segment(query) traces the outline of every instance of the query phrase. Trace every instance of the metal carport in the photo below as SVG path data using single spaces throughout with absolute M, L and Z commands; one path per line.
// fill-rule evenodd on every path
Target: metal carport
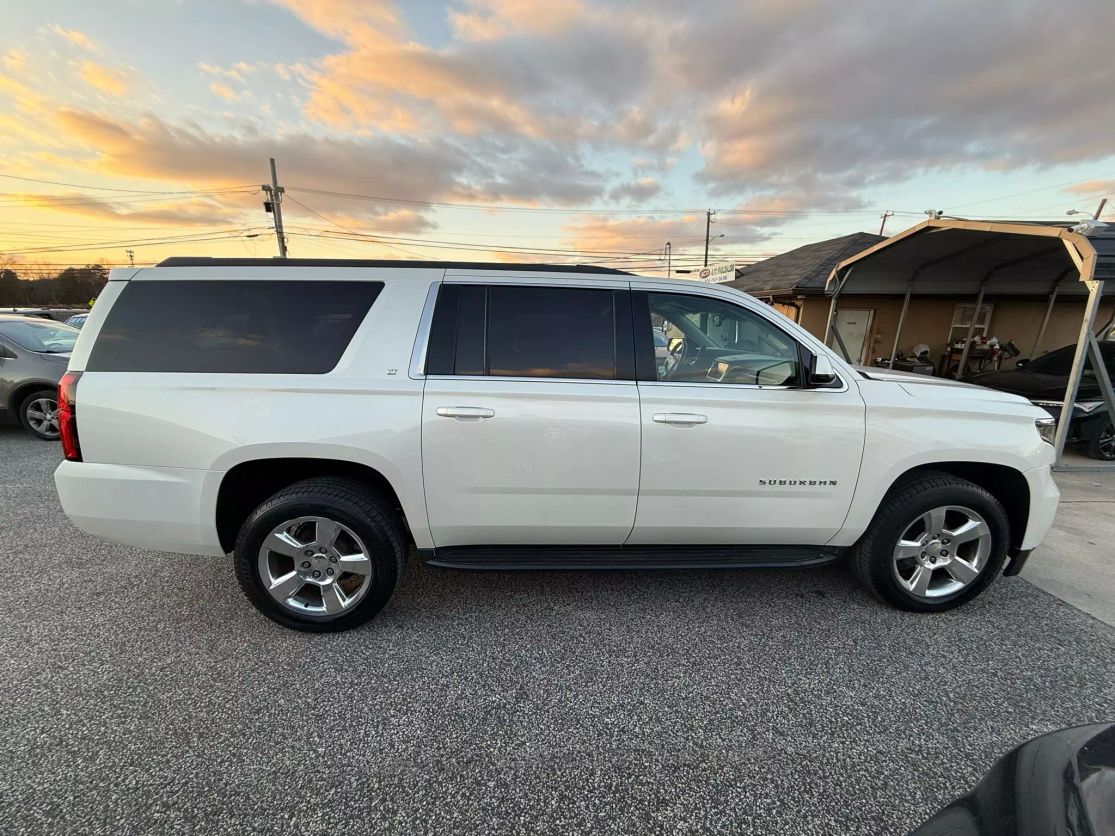
M 1059 467 L 1068 436 L 1072 410 L 1089 352 L 1109 415 L 1115 416 L 1115 394 L 1093 331 L 1101 297 L 1115 293 L 1115 231 L 1101 225 L 1085 234 L 1066 224 L 929 219 L 839 263 L 827 280 L 825 292 L 832 298 L 824 341 L 833 340 L 847 359 L 849 355 L 833 322 L 842 293 L 905 296 L 890 359 L 893 363 L 911 295 L 973 295 L 977 311 L 987 293 L 1003 296 L 1049 296 L 1045 317 L 1034 342 L 1034 352 L 1039 346 L 1057 298 L 1087 298 L 1056 436 L 1056 454 Z M 964 369 L 975 326 L 974 316 L 968 331 L 958 373 Z

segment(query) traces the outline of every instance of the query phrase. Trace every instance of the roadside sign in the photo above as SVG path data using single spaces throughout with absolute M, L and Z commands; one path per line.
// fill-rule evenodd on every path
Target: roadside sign
M 694 272 L 693 277 L 700 281 L 708 283 L 720 283 L 730 281 L 734 279 L 736 270 L 734 263 L 716 263 L 699 269 Z

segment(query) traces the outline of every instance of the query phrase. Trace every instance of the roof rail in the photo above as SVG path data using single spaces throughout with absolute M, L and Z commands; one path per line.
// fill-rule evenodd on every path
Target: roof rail
M 407 269 L 435 268 L 440 269 L 464 269 L 527 272 L 554 272 L 594 274 L 632 275 L 626 271 L 590 265 L 539 264 L 438 261 L 426 261 L 395 259 L 322 259 L 300 258 L 230 258 L 185 256 L 167 258 L 157 264 L 158 267 L 391 267 Z

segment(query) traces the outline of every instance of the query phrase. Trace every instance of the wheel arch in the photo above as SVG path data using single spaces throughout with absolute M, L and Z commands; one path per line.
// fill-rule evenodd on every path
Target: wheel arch
M 222 548 L 227 552 L 231 552 L 242 524 L 249 514 L 265 500 L 280 490 L 304 479 L 329 476 L 354 479 L 365 485 L 374 493 L 384 499 L 398 515 L 409 537 L 410 531 L 406 513 L 395 487 L 380 471 L 368 465 L 348 460 L 325 458 L 293 457 L 272 457 L 249 460 L 236 464 L 224 473 L 217 491 L 215 518 L 218 537 Z
M 888 496 L 896 487 L 923 472 L 942 472 L 971 482 L 985 489 L 1001 503 L 1006 513 L 1010 527 L 1010 548 L 1012 552 L 1020 548 L 1028 525 L 1030 506 L 1030 487 L 1022 471 L 1008 465 L 968 461 L 940 461 L 921 464 L 906 470 L 893 481 L 886 492 Z M 885 496 L 880 498 L 872 518 L 884 501 Z
M 22 381 L 9 393 L 7 403 L 8 409 L 13 413 L 17 411 L 23 399 L 32 393 L 37 391 L 46 390 L 57 392 L 58 385 L 57 381 L 52 381 L 44 379 L 33 379 L 35 380 Z

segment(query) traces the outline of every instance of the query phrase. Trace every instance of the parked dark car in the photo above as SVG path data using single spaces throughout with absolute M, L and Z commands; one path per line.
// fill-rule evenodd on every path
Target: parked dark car
M 1115 833 L 1115 724 L 1103 723 L 1061 730 L 1030 740 L 1008 753 L 994 765 L 975 788 L 946 807 L 913 832 L 910 836 L 1045 836 L 1049 834 L 1092 836 Z
M 57 440 L 59 436 L 57 385 L 66 370 L 72 349 L 79 333 L 78 329 L 47 319 L 20 315 L 0 314 L 0 415 L 14 415 L 28 432 L 43 440 Z
M 0 309 L 0 315 L 15 314 L 23 316 L 32 317 L 61 322 L 65 322 L 74 315 L 88 313 L 88 309 L 64 308 L 5 307 Z
M 1015 369 L 989 372 L 973 377 L 970 382 L 991 388 L 1024 396 L 1037 405 L 1047 409 L 1055 418 L 1059 418 L 1076 348 L 1075 346 L 1066 346 L 1029 361 L 1020 359 Z M 1072 414 L 1069 441 L 1083 443 L 1088 456 L 1107 461 L 1115 460 L 1115 428 L 1106 408 L 1089 355 Z M 1115 378 L 1115 342 L 1100 342 L 1100 349 L 1109 375 Z

